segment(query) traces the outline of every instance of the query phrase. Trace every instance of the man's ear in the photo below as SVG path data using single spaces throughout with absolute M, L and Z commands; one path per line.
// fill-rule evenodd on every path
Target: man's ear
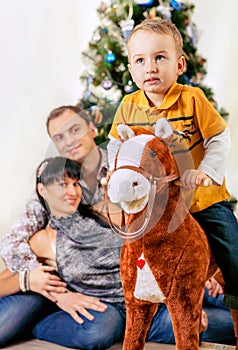
M 90 121 L 89 124 L 90 135 L 91 135 L 93 139 L 98 135 L 98 131 L 96 127 L 93 122 Z
M 184 73 L 184 72 L 186 68 L 186 61 L 184 56 L 180 56 L 182 57 L 179 57 L 178 62 L 178 73 L 176 74 L 181 75 Z
M 38 191 L 40 195 L 44 198 L 45 198 L 44 187 L 42 183 L 38 183 L 37 186 Z

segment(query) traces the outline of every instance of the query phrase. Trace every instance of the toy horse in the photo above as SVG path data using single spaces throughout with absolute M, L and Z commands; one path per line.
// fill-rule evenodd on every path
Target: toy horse
M 175 180 L 179 177 L 178 169 L 173 156 L 166 143 L 171 139 L 172 130 L 167 121 L 163 118 L 157 122 L 154 134 L 139 127 L 132 129 L 125 125 L 118 125 L 118 133 L 125 139 L 131 135 L 132 137 L 122 142 L 115 161 L 115 169 L 110 178 L 107 191 L 109 199 L 114 203 L 119 203 L 124 212 L 128 215 L 127 225 L 121 228 L 113 226 L 113 230 L 120 236 L 124 238 L 121 250 L 121 275 L 127 309 L 126 328 L 123 350 L 143 350 L 148 330 L 159 303 L 165 303 L 170 313 L 174 332 L 177 350 L 199 350 L 199 334 L 202 330 L 201 321 L 202 304 L 205 282 L 215 271 L 216 267 L 209 270 L 211 255 L 207 238 L 204 232 L 188 211 L 180 187 L 175 184 Z

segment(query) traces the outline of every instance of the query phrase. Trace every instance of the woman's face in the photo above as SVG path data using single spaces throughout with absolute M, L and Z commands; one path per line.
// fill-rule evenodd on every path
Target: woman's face
M 80 181 L 76 179 L 72 179 L 68 177 L 64 177 L 63 180 L 55 181 L 51 184 L 47 185 L 38 184 L 41 185 L 38 189 L 40 193 L 45 200 L 49 208 L 52 215 L 58 217 L 63 217 L 68 216 L 74 213 L 77 209 L 81 200 L 82 194 L 81 186 L 80 185 Z

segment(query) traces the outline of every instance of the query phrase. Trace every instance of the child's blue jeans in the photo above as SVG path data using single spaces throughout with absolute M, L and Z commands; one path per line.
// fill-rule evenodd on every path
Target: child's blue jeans
M 194 218 L 198 221 L 206 233 L 217 264 L 221 270 L 225 281 L 225 291 L 224 304 L 229 307 L 234 309 L 238 309 L 238 223 L 232 209 L 231 203 L 228 201 L 222 201 L 211 206 L 199 212 L 193 213 Z

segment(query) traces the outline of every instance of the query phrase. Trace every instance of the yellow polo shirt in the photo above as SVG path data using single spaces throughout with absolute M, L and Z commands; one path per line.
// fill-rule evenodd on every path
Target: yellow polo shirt
M 109 134 L 115 138 L 119 138 L 116 127 L 119 123 L 124 123 L 130 126 L 141 126 L 152 131 L 157 120 L 164 116 L 172 126 L 174 135 L 170 148 L 176 160 L 179 170 L 181 174 L 186 169 L 192 168 L 196 169 L 204 157 L 205 150 L 203 146 L 203 141 L 218 134 L 224 130 L 227 126 L 224 120 L 215 109 L 208 100 L 201 89 L 185 85 L 174 83 L 166 94 L 162 104 L 158 107 L 151 107 L 144 91 L 140 90 L 125 96 L 119 106 L 114 118 L 113 124 Z M 191 212 L 195 212 L 203 210 L 213 204 L 223 200 L 229 199 L 230 195 L 226 188 L 225 179 L 221 186 L 212 185 L 211 187 L 199 187 L 194 193 L 190 208 Z

